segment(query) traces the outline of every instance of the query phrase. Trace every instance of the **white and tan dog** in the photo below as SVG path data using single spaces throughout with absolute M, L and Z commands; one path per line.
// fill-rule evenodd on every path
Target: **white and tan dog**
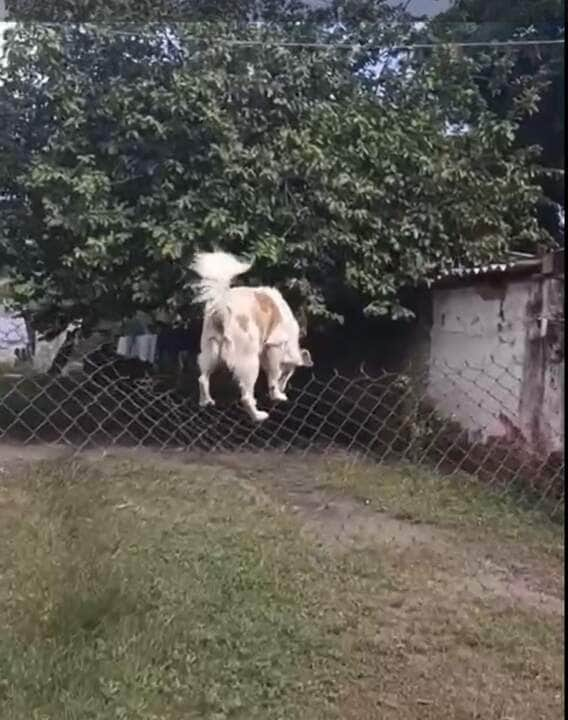
M 285 389 L 296 368 L 301 366 L 310 368 L 313 364 L 309 351 L 300 348 L 300 328 L 290 308 L 278 290 L 265 287 L 231 287 L 232 280 L 250 269 L 252 265 L 224 252 L 197 253 L 191 267 L 200 278 L 195 285 L 197 302 L 205 304 L 200 354 L 198 358 L 199 372 L 200 406 L 214 405 L 210 390 L 210 376 L 221 363 L 227 366 L 239 383 L 242 404 L 253 420 L 259 422 L 268 419 L 268 413 L 258 410 L 253 392 L 261 366 L 267 375 L 270 398 L 274 401 L 286 401 Z

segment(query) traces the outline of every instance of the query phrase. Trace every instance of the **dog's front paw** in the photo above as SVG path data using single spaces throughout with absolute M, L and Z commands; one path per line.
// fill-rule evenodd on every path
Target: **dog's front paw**
M 215 405 L 215 401 L 211 398 L 208 398 L 200 400 L 199 405 L 201 408 L 214 407 Z
M 257 411 L 254 417 L 254 420 L 259 423 L 263 422 L 268 419 L 269 415 L 269 413 L 264 411 Z

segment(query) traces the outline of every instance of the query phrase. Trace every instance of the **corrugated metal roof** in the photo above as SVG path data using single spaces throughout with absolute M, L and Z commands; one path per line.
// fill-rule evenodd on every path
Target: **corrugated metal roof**
M 533 269 L 538 269 L 542 263 L 542 259 L 536 256 L 532 256 L 518 253 L 503 261 L 491 263 L 474 267 L 470 267 L 458 266 L 441 272 L 436 279 L 438 281 L 446 279 L 467 279 L 492 274 L 504 273 L 504 274 Z

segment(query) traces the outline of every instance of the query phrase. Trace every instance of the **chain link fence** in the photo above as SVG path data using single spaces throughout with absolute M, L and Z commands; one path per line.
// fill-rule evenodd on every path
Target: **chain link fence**
M 48 372 L 39 373 L 22 362 L 0 376 L 0 442 L 67 444 L 79 450 L 95 446 L 147 446 L 162 450 L 178 449 L 190 452 L 260 451 L 330 454 L 342 451 L 357 461 L 380 463 L 407 463 L 446 475 L 475 478 L 499 492 L 515 492 L 519 498 L 558 517 L 562 514 L 564 494 L 563 417 L 557 412 L 542 412 L 542 404 L 532 411 L 519 369 L 503 367 L 493 360 L 484 367 L 454 367 L 444 362 L 430 362 L 426 371 L 403 373 L 370 373 L 363 367 L 352 373 L 322 370 L 298 370 L 289 387 L 289 402 L 271 406 L 262 375 L 257 390 L 260 406 L 270 410 L 270 420 L 254 426 L 239 405 L 237 389 L 226 376 L 213 377 L 212 392 L 217 401 L 216 407 L 203 409 L 197 405 L 197 375 L 192 365 L 165 374 L 150 365 L 116 355 L 113 343 L 105 343 L 63 367 L 55 362 Z

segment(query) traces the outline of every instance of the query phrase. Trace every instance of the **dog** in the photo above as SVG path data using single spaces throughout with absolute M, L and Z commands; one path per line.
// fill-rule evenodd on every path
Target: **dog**
M 275 402 L 287 401 L 286 387 L 297 367 L 313 367 L 310 351 L 300 348 L 300 327 L 288 304 L 277 289 L 269 287 L 230 287 L 234 279 L 250 270 L 252 263 L 245 262 L 228 253 L 219 252 L 197 253 L 190 267 L 200 278 L 194 284 L 195 302 L 204 305 L 204 313 L 200 352 L 198 356 L 200 407 L 215 405 L 210 393 L 210 376 L 221 363 L 232 372 L 239 385 L 242 405 L 254 422 L 263 422 L 270 414 L 258 409 L 254 394 L 255 387 L 261 367 L 267 376 L 270 399 Z

